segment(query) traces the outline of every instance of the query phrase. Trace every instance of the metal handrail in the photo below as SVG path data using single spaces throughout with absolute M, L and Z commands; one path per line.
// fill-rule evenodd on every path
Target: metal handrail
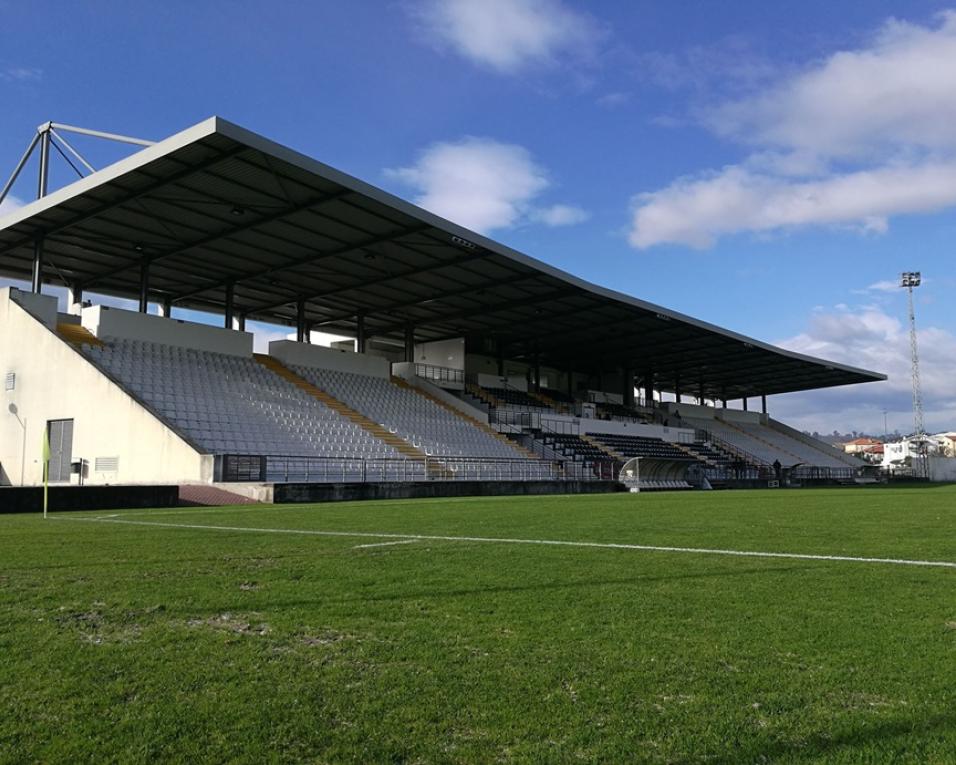
M 426 380 L 434 380 L 442 382 L 451 382 L 464 384 L 465 378 L 464 370 L 420 363 L 415 363 L 415 375 Z
M 455 455 L 430 455 L 419 458 L 354 458 L 316 457 L 296 455 L 251 455 L 215 454 L 215 477 L 217 481 L 230 482 L 326 483 L 333 482 L 351 483 L 455 480 L 612 480 L 605 470 L 586 471 L 568 467 L 582 464 L 569 460 L 555 460 L 520 458 L 484 458 Z

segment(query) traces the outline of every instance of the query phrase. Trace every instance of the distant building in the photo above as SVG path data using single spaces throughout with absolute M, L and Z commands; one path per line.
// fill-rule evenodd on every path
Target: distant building
M 956 432 L 949 432 L 935 435 L 933 439 L 937 442 L 941 456 L 952 457 L 956 457 Z
M 862 437 L 842 444 L 845 453 L 852 454 L 857 454 L 869 451 L 870 448 L 876 446 L 882 446 L 882 442 L 877 439 L 866 437 Z
M 911 436 L 894 443 L 883 444 L 884 451 L 882 461 L 882 467 L 892 472 L 908 473 L 915 459 L 919 459 L 924 450 L 927 456 L 935 456 L 941 452 L 939 444 L 935 437 L 925 436 L 919 439 Z

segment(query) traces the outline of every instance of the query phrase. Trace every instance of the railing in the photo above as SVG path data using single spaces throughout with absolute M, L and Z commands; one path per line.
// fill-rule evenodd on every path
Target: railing
M 419 363 L 415 363 L 415 375 L 421 378 L 441 382 L 450 382 L 464 385 L 465 378 L 464 371 L 460 369 L 455 369 Z
M 287 455 L 246 455 L 224 454 L 215 456 L 215 479 L 224 482 L 330 483 L 408 482 L 419 481 L 510 480 L 514 481 L 537 480 L 561 481 L 566 480 L 614 480 L 613 466 L 597 466 L 566 460 L 479 458 L 456 456 L 428 456 L 424 458 L 330 458 Z

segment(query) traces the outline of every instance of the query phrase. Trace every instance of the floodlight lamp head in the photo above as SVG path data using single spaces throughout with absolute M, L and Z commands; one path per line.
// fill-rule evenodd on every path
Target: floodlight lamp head
M 900 286 L 907 288 L 918 287 L 921 283 L 921 272 L 903 272 L 901 275 Z

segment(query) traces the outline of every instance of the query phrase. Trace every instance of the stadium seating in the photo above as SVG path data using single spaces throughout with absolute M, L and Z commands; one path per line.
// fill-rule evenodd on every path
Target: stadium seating
M 692 462 L 696 459 L 670 443 L 658 438 L 602 433 L 590 433 L 589 437 L 599 442 L 626 458 L 640 457 L 683 462 Z
M 634 409 L 620 404 L 604 402 L 597 404 L 598 412 L 612 418 L 644 422 L 648 421 L 648 418 Z
M 754 422 L 728 422 L 718 419 L 705 419 L 683 418 L 683 422 L 688 426 L 707 431 L 717 438 L 734 446 L 766 464 L 778 461 L 785 466 L 800 464 L 818 467 L 846 469 L 853 466 L 846 461 L 767 426 Z
M 563 391 L 557 389 L 542 387 L 539 393 L 556 402 L 569 405 L 573 405 L 575 401 L 574 397 Z
M 528 456 L 513 447 L 505 440 L 485 432 L 414 391 L 395 384 L 388 379 L 345 372 L 298 366 L 293 366 L 293 372 L 391 431 L 428 454 L 446 456 L 462 456 L 478 458 L 520 459 Z
M 542 433 L 539 437 L 543 442 L 555 452 L 579 461 L 604 460 L 612 459 L 607 453 L 592 443 L 575 434 Z
M 290 455 L 363 459 L 400 458 L 401 454 L 360 427 L 264 368 L 252 359 L 131 340 L 116 340 L 105 346 L 84 345 L 83 350 L 94 362 L 155 411 L 175 430 L 207 453 Z
M 482 387 L 480 390 L 491 396 L 494 404 L 499 407 L 529 411 L 552 411 L 545 403 L 526 392 L 511 388 L 489 387 Z

